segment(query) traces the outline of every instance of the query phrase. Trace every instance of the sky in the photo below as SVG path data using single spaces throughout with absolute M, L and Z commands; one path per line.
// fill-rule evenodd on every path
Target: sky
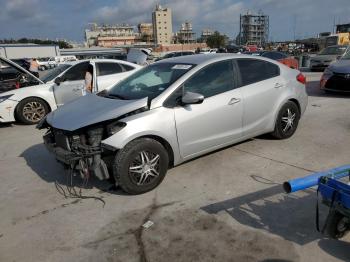
M 333 31 L 333 23 L 350 23 L 350 4 L 348 0 L 226 0 L 105 0 L 0 0 L 0 39 L 7 38 L 19 38 L 23 37 L 32 38 L 66 39 L 80 42 L 84 41 L 84 29 L 88 27 L 91 22 L 110 24 L 126 23 L 137 26 L 140 22 L 151 22 L 152 13 L 157 3 L 172 9 L 173 21 L 173 32 L 177 31 L 182 23 L 186 21 L 192 22 L 194 30 L 199 38 L 202 28 L 209 28 L 226 34 L 231 38 L 236 36 L 239 31 L 239 13 L 256 12 L 260 11 L 270 16 L 270 41 L 294 40 L 294 31 L 296 38 L 312 37 L 321 32 Z

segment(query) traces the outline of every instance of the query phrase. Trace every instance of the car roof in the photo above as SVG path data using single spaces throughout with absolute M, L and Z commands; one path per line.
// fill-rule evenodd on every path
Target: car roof
M 255 56 L 240 54 L 217 53 L 211 53 L 209 54 L 198 54 L 187 56 L 182 56 L 171 58 L 161 60 L 156 62 L 157 63 L 165 63 L 169 62 L 173 63 L 196 64 L 196 65 L 209 63 L 214 61 L 218 61 L 227 59 L 240 58 L 244 58 L 257 59 L 268 60 L 268 59 Z
M 136 67 L 141 67 L 141 66 L 134 63 L 132 63 L 128 61 L 121 60 L 115 59 L 82 59 L 84 60 L 71 61 L 63 62 L 66 64 L 74 65 L 78 63 L 85 62 L 103 62 L 120 63 L 133 66 Z

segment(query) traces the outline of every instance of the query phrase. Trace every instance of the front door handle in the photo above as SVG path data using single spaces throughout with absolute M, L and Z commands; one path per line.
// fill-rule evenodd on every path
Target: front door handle
M 228 105 L 232 105 L 240 102 L 242 100 L 238 98 L 233 98 L 229 101 Z
M 83 90 L 83 88 L 74 88 L 73 91 L 76 92 Z
M 274 87 L 276 88 L 280 88 L 284 86 L 284 85 L 280 83 L 276 83 Z

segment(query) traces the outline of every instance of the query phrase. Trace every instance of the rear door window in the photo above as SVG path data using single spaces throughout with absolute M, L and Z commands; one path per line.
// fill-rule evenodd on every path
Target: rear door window
M 240 73 L 241 78 L 241 82 L 240 86 L 243 86 L 255 83 L 269 79 L 280 75 L 280 70 L 278 66 L 272 63 L 266 61 L 255 59 L 237 59 L 237 62 Z
M 100 62 L 101 63 L 97 63 L 97 76 L 101 76 L 115 74 L 123 72 L 123 68 L 118 63 L 114 63 Z

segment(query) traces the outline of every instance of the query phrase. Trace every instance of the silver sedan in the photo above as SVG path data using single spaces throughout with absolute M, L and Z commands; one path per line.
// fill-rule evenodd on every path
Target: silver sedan
M 56 156 L 58 160 L 84 177 L 91 174 L 103 179 L 111 178 L 125 191 L 132 194 L 140 194 L 151 190 L 160 184 L 168 169 L 190 159 L 261 134 L 270 133 L 277 139 L 285 139 L 291 137 L 296 131 L 299 120 L 307 107 L 307 96 L 305 88 L 305 77 L 298 71 L 266 58 L 241 55 L 211 54 L 187 56 L 163 60 L 144 68 L 117 84 L 110 90 L 98 95 L 88 95 L 61 107 L 47 116 L 37 127 L 49 129 L 44 138 L 46 145 Z

